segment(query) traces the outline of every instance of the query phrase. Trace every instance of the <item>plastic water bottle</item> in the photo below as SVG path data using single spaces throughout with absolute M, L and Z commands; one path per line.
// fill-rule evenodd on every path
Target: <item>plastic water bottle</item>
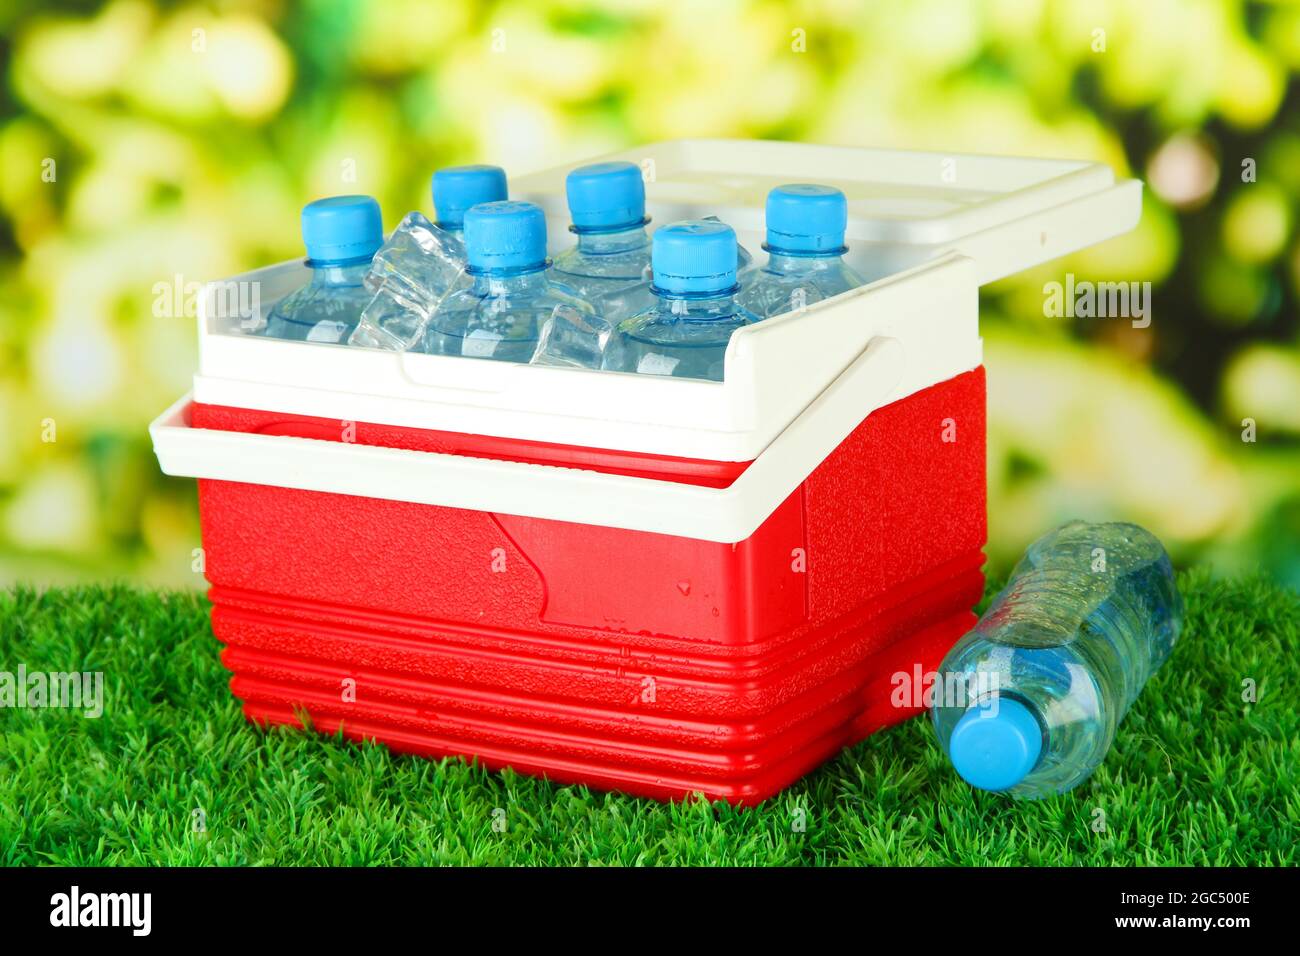
M 431 181 L 432 198 L 437 216 L 437 227 L 458 235 L 462 232 L 466 212 L 472 207 L 481 203 L 503 201 L 509 199 L 506 175 L 502 168 L 491 165 L 466 165 L 455 167 L 448 167 L 435 172 Z
M 768 261 L 745 286 L 740 300 L 743 305 L 763 318 L 796 311 L 864 284 L 866 280 L 842 260 L 846 250 L 844 237 L 847 220 L 847 205 L 844 193 L 832 187 L 807 184 L 790 184 L 771 189 L 766 200 L 766 241 L 763 248 L 769 253 Z
M 1141 527 L 1124 523 L 1091 524 L 1077 521 L 1059 527 L 1033 544 L 972 632 L 957 642 L 940 665 L 931 714 L 938 739 L 958 773 L 974 787 L 1032 798 L 1068 791 L 1087 778 L 1102 761 L 1112 743 L 1119 723 L 1152 673 L 1167 659 L 1179 635 L 1183 610 L 1169 558 L 1159 541 Z
M 579 167 L 566 176 L 566 196 L 577 244 L 556 257 L 553 266 L 557 278 L 587 298 L 612 325 L 653 305 L 654 298 L 650 290 L 650 241 L 646 231 L 645 192 L 640 167 L 628 162 L 608 162 Z
M 370 196 L 350 195 L 316 200 L 303 208 L 301 220 L 302 235 L 313 277 L 309 283 L 281 300 L 271 309 L 263 334 L 274 338 L 333 343 L 346 342 L 371 295 L 362 283 L 373 257 L 384 241 L 380 207 Z
M 600 324 L 595 310 L 576 293 L 551 279 L 546 251 L 546 225 L 542 208 L 527 202 L 505 201 L 474 205 L 464 216 L 464 229 L 470 287 L 448 295 L 430 319 L 423 341 L 423 352 L 526 363 L 538 355 L 544 332 L 558 319 L 570 325 Z
M 657 301 L 652 308 L 617 325 L 605 351 L 605 369 L 722 381 L 726 348 L 734 331 L 759 319 L 736 302 L 737 239 L 731 227 L 717 221 L 689 220 L 662 227 L 654 233 L 652 245 L 653 288 Z
M 448 295 L 471 284 L 466 272 L 466 254 L 462 235 L 465 210 L 479 203 L 504 200 L 507 194 L 506 174 L 497 166 L 476 165 L 446 168 L 435 172 L 430 185 L 438 218 L 436 225 L 418 211 L 409 213 L 375 255 L 364 281 L 372 295 L 349 342 L 353 345 L 401 351 L 410 349 L 423 339 L 429 319 Z

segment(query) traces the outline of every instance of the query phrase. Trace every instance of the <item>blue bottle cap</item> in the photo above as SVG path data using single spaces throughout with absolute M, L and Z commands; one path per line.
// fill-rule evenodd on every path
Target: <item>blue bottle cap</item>
M 612 231 L 622 228 L 630 228 L 645 223 L 645 190 L 640 168 L 631 162 L 605 162 L 580 167 L 570 172 L 566 178 L 566 194 L 574 231 Z
M 383 244 L 384 239 L 380 206 L 374 198 L 362 195 L 349 195 L 325 198 L 311 202 L 303 208 L 301 216 L 301 232 L 309 260 L 317 262 L 331 262 L 372 257 Z
M 843 250 L 847 216 L 847 203 L 844 194 L 837 188 L 811 184 L 790 184 L 772 188 L 766 200 L 766 248 L 775 252 L 801 254 L 833 254 Z
M 686 220 L 661 227 L 654 233 L 652 243 L 652 260 L 653 282 L 657 290 L 673 294 L 724 293 L 736 287 L 737 240 L 733 229 L 722 222 L 706 220 Z
M 433 174 L 431 188 L 438 224 L 444 228 L 462 229 L 466 211 L 473 206 L 482 203 L 503 201 L 508 198 L 506 174 L 500 167 L 489 165 L 467 165 L 440 169 Z
M 518 201 L 498 201 L 478 204 L 466 212 L 464 222 L 465 243 L 469 272 L 477 274 L 542 267 L 546 264 L 547 230 L 543 210 L 533 203 Z
M 999 697 L 996 707 L 981 704 L 971 707 L 959 720 L 953 730 L 948 745 L 949 758 L 960 776 L 973 786 L 990 791 L 1006 790 L 1025 778 L 1038 761 L 1042 748 L 1042 729 L 1029 707 L 1015 699 Z

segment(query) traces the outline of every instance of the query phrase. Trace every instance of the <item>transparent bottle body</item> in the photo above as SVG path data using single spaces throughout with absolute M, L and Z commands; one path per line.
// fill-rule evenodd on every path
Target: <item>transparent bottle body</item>
M 723 381 L 726 348 L 732 334 L 738 329 L 758 321 L 758 317 L 739 306 L 733 293 L 713 297 L 659 296 L 654 307 L 619 324 L 611 336 L 605 352 L 603 367 L 609 370 Z
M 370 266 L 369 259 L 337 263 L 308 262 L 312 272 L 311 281 L 275 304 L 268 315 L 266 325 L 261 334 L 272 338 L 330 343 L 346 343 L 371 296 L 363 284 L 363 279 Z
M 1149 677 L 1169 657 L 1181 627 L 1183 607 L 1168 556 L 1157 538 L 1135 524 L 1070 522 L 1038 540 L 1029 549 L 975 628 L 955 644 L 940 665 L 931 714 L 937 737 L 946 754 L 955 725 L 973 707 L 995 712 L 1000 699 L 1011 698 L 1027 706 L 1039 723 L 1044 740 L 1039 758 L 1027 776 L 1006 791 L 1012 796 L 1035 798 L 1070 790 L 1092 774 L 1110 749 L 1120 722 Z
M 589 301 L 597 311 L 611 326 L 654 305 L 654 296 L 651 290 L 651 246 L 644 226 L 639 225 L 633 229 L 604 233 L 580 232 L 575 245 L 556 256 L 552 267 L 556 279 Z
M 744 283 L 739 299 L 742 305 L 763 319 L 801 310 L 813 304 L 835 296 L 864 284 L 866 279 L 845 263 L 840 255 L 820 256 L 797 256 L 773 252 L 763 268 L 754 270 L 748 282 Z
M 364 281 L 371 295 L 350 338 L 351 345 L 400 351 L 414 348 L 423 340 L 429 320 L 447 297 L 472 286 L 472 280 L 467 274 L 464 242 L 460 232 L 436 225 L 419 212 L 411 212 L 401 222 L 375 256 Z
M 518 274 L 482 275 L 473 276 L 471 285 L 448 295 L 430 318 L 418 350 L 432 354 L 469 357 L 521 363 L 544 359 L 538 354 L 550 325 L 557 320 L 571 324 L 599 324 L 599 318 L 592 307 L 574 292 L 550 278 L 549 270 L 542 268 Z M 596 347 L 598 351 L 608 333 L 606 328 Z M 575 364 L 557 360 L 554 364 Z

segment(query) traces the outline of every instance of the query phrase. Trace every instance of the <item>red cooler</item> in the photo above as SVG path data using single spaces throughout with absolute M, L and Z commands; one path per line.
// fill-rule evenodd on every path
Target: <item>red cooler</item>
M 560 781 L 672 800 L 695 792 L 741 804 L 763 801 L 851 743 L 921 711 L 918 681 L 974 621 L 985 539 L 985 378 L 978 329 L 978 285 L 1131 229 L 1140 213 L 1141 187 L 1094 163 L 837 148 L 751 141 L 674 141 L 600 158 L 641 164 L 653 223 L 717 214 L 758 254 L 765 192 L 787 181 L 834 184 L 849 197 L 848 261 L 873 281 L 851 292 L 736 332 L 719 383 L 270 340 L 245 333 L 229 304 L 254 288 L 263 311 L 308 278 L 302 262 L 289 262 L 208 286 L 200 304 L 200 368 L 193 389 L 150 427 L 163 471 L 196 479 L 214 632 L 249 720 L 311 726 L 430 757 L 458 755 Z M 545 206 L 556 251 L 568 237 L 562 185 L 567 166 L 512 181 L 511 194 Z

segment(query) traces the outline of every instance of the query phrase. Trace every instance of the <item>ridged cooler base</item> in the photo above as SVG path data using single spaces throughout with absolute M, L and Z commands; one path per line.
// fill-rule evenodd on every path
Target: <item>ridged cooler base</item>
M 459 755 L 560 781 L 672 800 L 695 792 L 738 803 L 754 803 L 774 794 L 847 745 L 915 713 L 909 686 L 917 670 L 928 672 L 975 619 L 970 609 L 980 599 L 985 536 L 984 373 L 979 368 L 873 412 L 746 541 L 729 544 L 539 519 L 223 481 L 200 480 L 200 506 L 215 633 L 249 719 L 297 725 L 303 712 L 315 728 L 427 756 Z M 195 427 L 318 436 L 320 420 L 200 405 L 192 413 Z M 357 426 L 356 441 L 396 445 L 389 429 Z M 909 700 L 895 707 L 900 673 L 907 676 Z

